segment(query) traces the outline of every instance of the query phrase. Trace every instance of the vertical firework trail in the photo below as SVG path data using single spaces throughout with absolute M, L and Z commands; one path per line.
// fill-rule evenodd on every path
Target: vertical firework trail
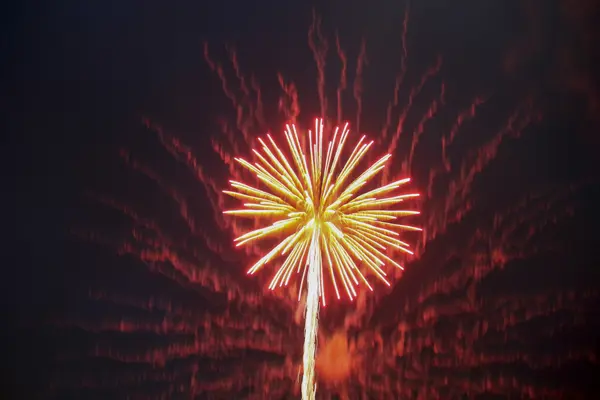
M 322 260 L 319 242 L 319 233 L 317 228 L 313 234 L 311 239 L 309 253 L 309 263 L 307 281 L 307 288 L 308 288 L 306 300 L 305 325 L 303 353 L 303 361 L 304 371 L 301 386 L 302 399 L 314 399 L 316 390 L 315 377 L 315 364 L 316 350 L 318 335 L 319 299 L 319 285 L 320 279 L 319 275 L 322 269 Z
M 118 387 L 126 386 L 130 397 L 147 397 L 149 385 L 163 397 L 226 397 L 239 392 L 242 399 L 287 398 L 292 394 L 314 397 L 318 371 L 319 393 L 326 397 L 342 391 L 350 398 L 449 398 L 486 393 L 512 394 L 516 397 L 578 398 L 577 391 L 561 392 L 507 369 L 497 374 L 498 366 L 522 365 L 534 375 L 579 362 L 596 362 L 587 349 L 595 345 L 584 340 L 559 355 L 539 354 L 532 350 L 539 342 L 562 341 L 542 319 L 559 318 L 561 326 L 578 331 L 583 317 L 578 305 L 598 300 L 598 291 L 556 285 L 517 297 L 512 278 L 496 279 L 516 270 L 513 264 L 544 255 L 575 268 L 562 254 L 576 254 L 581 247 L 569 248 L 556 232 L 558 224 L 569 222 L 578 206 L 576 196 L 587 184 L 526 186 L 526 193 L 496 196 L 500 191 L 478 189 L 508 146 L 517 146 L 540 117 L 531 98 L 511 100 L 512 109 L 491 93 L 467 93 L 445 84 L 444 60 L 434 54 L 415 80 L 407 35 L 410 19 L 407 11 L 400 26 L 400 49 L 380 115 L 360 115 L 373 101 L 368 67 L 392 63 L 390 53 L 384 61 L 369 53 L 369 42 L 363 39 L 354 55 L 336 37 L 333 55 L 342 63 L 332 95 L 338 103 L 328 108 L 326 77 L 329 47 L 316 17 L 307 33 L 316 69 L 316 96 L 324 123 L 348 121 L 376 133 L 376 145 L 401 162 L 384 164 L 375 186 L 383 187 L 411 175 L 424 194 L 419 198 L 423 226 L 407 271 L 392 267 L 385 277 L 393 288 L 383 287 L 364 300 L 354 292 L 354 279 L 364 284 L 359 269 L 349 268 L 337 271 L 338 287 L 321 283 L 330 277 L 329 263 L 348 264 L 352 256 L 341 245 L 334 256 L 319 243 L 317 228 L 306 237 L 306 248 L 293 256 L 308 261 L 300 279 L 289 279 L 290 290 L 304 296 L 300 283 L 306 280 L 308 293 L 301 307 L 281 289 L 256 293 L 264 274 L 255 280 L 238 273 L 237 265 L 265 256 L 264 244 L 252 243 L 233 253 L 229 234 L 239 237 L 261 227 L 260 218 L 241 219 L 222 216 L 230 198 L 222 192 L 227 174 L 238 183 L 249 177 L 245 168 L 235 158 L 257 145 L 257 137 L 270 130 L 267 121 L 280 119 L 301 126 L 310 117 L 301 114 L 305 93 L 283 70 L 273 76 L 281 94 L 274 105 L 267 102 L 257 78 L 244 72 L 234 47 L 224 51 L 225 64 L 206 43 L 203 55 L 233 112 L 216 121 L 221 133 L 210 138 L 215 157 L 222 161 L 222 170 L 201 161 L 197 147 L 185 144 L 199 139 L 175 135 L 149 120 L 141 140 L 153 140 L 167 156 L 177 174 L 145 160 L 144 152 L 134 147 L 120 151 L 119 172 L 145 187 L 143 194 L 120 192 L 112 187 L 96 189 L 91 207 L 126 221 L 113 231 L 75 229 L 80 238 L 117 251 L 100 251 L 109 266 L 125 259 L 134 264 L 120 288 L 108 285 L 114 278 L 92 281 L 77 310 L 55 322 L 59 328 L 86 338 L 86 348 L 76 350 L 107 368 L 103 372 L 62 369 L 49 394 L 86 393 L 97 390 L 119 399 Z M 319 352 L 316 347 L 320 306 L 318 298 L 323 289 L 334 294 L 336 289 L 357 301 L 344 322 L 346 331 L 361 325 L 357 339 L 339 346 L 322 308 Z M 527 280 L 547 275 L 545 268 L 526 267 Z M 61 352 L 69 363 L 77 341 L 70 341 Z M 479 293 L 485 285 L 499 288 L 484 299 Z M 294 380 L 302 363 L 306 372 L 300 385 Z M 277 276 L 277 287 L 291 275 L 290 269 Z M 206 207 L 198 207 L 198 190 L 208 201 Z M 158 198 L 160 203 L 150 205 L 147 198 Z M 97 222 L 97 227 L 106 227 L 105 219 Z M 349 118 L 350 109 L 362 110 Z M 124 275 L 123 269 L 115 267 L 115 274 Z M 297 352 L 304 340 L 303 357 Z M 427 152 L 427 167 L 420 161 Z M 373 127 L 373 119 L 384 121 Z

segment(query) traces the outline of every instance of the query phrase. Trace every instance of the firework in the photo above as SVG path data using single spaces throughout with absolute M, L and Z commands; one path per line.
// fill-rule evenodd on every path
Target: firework
M 315 393 L 314 376 L 314 364 L 318 326 L 319 299 L 326 306 L 325 275 L 330 278 L 336 297 L 340 299 L 340 286 L 351 301 L 357 296 L 356 287 L 362 282 L 372 291 L 367 275 L 375 275 L 389 286 L 383 266 L 387 263 L 403 268 L 387 254 L 389 248 L 412 254 L 409 244 L 399 239 L 399 231 L 406 230 L 416 231 L 421 228 L 395 223 L 398 217 L 418 214 L 418 211 L 392 209 L 397 205 L 420 194 L 392 194 L 401 186 L 409 182 L 409 177 L 365 192 L 365 187 L 373 177 L 383 170 L 391 156 L 386 154 L 358 175 L 355 171 L 374 142 L 365 143 L 365 135 L 360 139 L 345 162 L 341 162 L 343 150 L 349 134 L 348 123 L 341 130 L 337 127 L 324 152 L 323 120 L 316 119 L 314 132 L 308 131 L 308 156 L 301 143 L 295 125 L 287 125 L 285 133 L 291 155 L 292 163 L 269 134 L 268 143 L 261 139 L 262 151 L 253 150 L 258 160 L 254 164 L 237 157 L 237 162 L 256 176 L 262 183 L 264 190 L 236 181 L 229 181 L 235 190 L 223 192 L 245 202 L 244 208 L 223 212 L 242 217 L 259 218 L 268 222 L 263 227 L 253 230 L 235 239 L 236 245 L 241 246 L 260 239 L 277 238 L 279 242 L 249 269 L 248 273 L 253 274 L 276 258 L 285 257 L 269 285 L 270 290 L 288 285 L 294 272 L 301 277 L 298 296 L 302 296 L 302 287 L 306 280 L 308 288 L 305 319 L 304 370 L 302 385 L 302 398 L 313 398 Z

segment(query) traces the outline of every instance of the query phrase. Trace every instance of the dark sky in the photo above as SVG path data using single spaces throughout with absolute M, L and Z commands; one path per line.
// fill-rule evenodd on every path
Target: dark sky
M 246 278 L 243 272 L 251 256 L 230 251 L 231 232 L 220 225 L 206 188 L 183 157 L 178 160 L 168 147 L 184 143 L 218 187 L 225 187 L 228 171 L 210 144 L 225 141 L 227 130 L 241 144 L 242 130 L 218 77 L 205 58 L 205 44 L 212 60 L 223 66 L 227 81 L 243 108 L 244 127 L 252 138 L 268 129 L 280 133 L 289 106 L 277 79 L 278 74 L 298 90 L 301 125 L 318 116 L 317 66 L 307 40 L 315 11 L 328 47 L 325 71 L 328 116 L 334 121 L 341 64 L 335 45 L 336 34 L 348 61 L 348 86 L 342 96 L 344 117 L 354 123 L 358 106 L 353 94 L 358 55 L 364 40 L 367 60 L 362 76 L 361 130 L 380 139 L 384 150 L 403 110 L 409 110 L 394 157 L 398 172 L 416 134 L 419 138 L 411 171 L 417 188 L 424 193 L 421 250 L 389 292 L 382 289 L 360 306 L 342 304 L 323 314 L 321 341 L 324 347 L 340 332 L 345 342 L 334 358 L 351 360 L 338 381 L 323 371 L 320 393 L 351 398 L 450 398 L 498 395 L 585 398 L 598 367 L 597 273 L 598 166 L 600 87 L 596 76 L 599 8 L 591 0 L 463 1 L 371 1 L 281 2 L 123 1 L 11 4 L 2 13 L 2 107 L 6 134 L 3 158 L 6 224 L 2 293 L 9 328 L 3 332 L 8 350 L 2 361 L 9 392 L 17 398 L 280 398 L 293 395 L 302 336 L 294 301 L 263 294 L 261 278 Z M 256 118 L 256 92 L 245 98 L 226 50 L 234 48 L 248 85 L 252 76 L 260 88 L 265 123 Z M 402 65 L 407 67 L 386 141 L 380 134 Z M 455 125 L 459 133 L 449 149 L 450 167 L 445 171 L 440 149 Z M 428 69 L 440 67 L 428 78 L 411 103 L 411 95 Z M 407 14 L 406 57 L 403 62 L 402 30 Z M 458 122 L 478 100 L 475 115 Z

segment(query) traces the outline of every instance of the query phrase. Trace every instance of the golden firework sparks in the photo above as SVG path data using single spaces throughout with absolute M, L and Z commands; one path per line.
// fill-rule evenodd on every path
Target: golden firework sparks
M 295 125 L 287 125 L 285 133 L 291 155 L 291 163 L 272 137 L 267 135 L 268 143 L 261 139 L 262 151 L 253 150 L 258 160 L 253 164 L 241 158 L 236 158 L 237 162 L 256 176 L 265 187 L 261 189 L 236 181 L 230 181 L 233 190 L 223 192 L 245 202 L 242 209 L 230 210 L 223 213 L 243 217 L 258 218 L 268 221 L 263 227 L 251 231 L 235 239 L 236 245 L 241 246 L 261 239 L 276 238 L 281 240 L 250 268 L 248 273 L 253 274 L 270 262 L 280 257 L 284 258 L 268 288 L 287 286 L 294 272 L 301 274 L 299 298 L 304 284 L 307 280 L 306 316 L 304 353 L 303 398 L 314 398 L 314 362 L 318 324 L 319 297 L 325 307 L 325 275 L 330 277 L 336 296 L 340 298 L 340 285 L 351 300 L 357 296 L 356 288 L 361 282 L 373 290 L 365 275 L 369 272 L 390 286 L 383 268 L 387 262 L 401 269 L 403 267 L 386 254 L 389 247 L 411 254 L 407 243 L 398 239 L 402 230 L 420 231 L 420 228 L 396 223 L 398 217 L 419 214 L 418 211 L 393 209 L 399 204 L 420 194 L 393 194 L 399 187 L 409 182 L 408 177 L 371 190 L 363 191 L 368 182 L 385 168 L 386 162 L 391 158 L 390 154 L 383 156 L 360 174 L 354 172 L 374 142 L 365 143 L 365 135 L 360 139 L 345 162 L 341 163 L 342 153 L 349 134 L 348 123 L 341 130 L 337 127 L 324 152 L 323 120 L 316 119 L 314 132 L 308 131 L 309 144 L 308 156 L 300 141 Z
M 294 125 L 287 125 L 285 134 L 293 160 L 293 165 L 269 134 L 267 143 L 259 138 L 263 151 L 252 150 L 259 160 L 253 164 L 241 158 L 236 158 L 237 162 L 254 174 L 266 187 L 261 189 L 236 181 L 230 181 L 233 191 L 223 191 L 227 194 L 245 201 L 243 209 L 224 211 L 224 213 L 244 217 L 266 219 L 271 224 L 249 232 L 235 239 L 236 245 L 240 246 L 260 239 L 282 238 L 280 242 L 251 267 L 247 273 L 253 274 L 277 257 L 286 257 L 269 284 L 270 289 L 288 285 L 294 271 L 302 274 L 301 287 L 307 276 L 312 244 L 319 249 L 319 258 L 323 255 L 325 260 L 318 274 L 319 292 L 323 305 L 326 304 L 323 268 L 327 268 L 336 296 L 340 298 L 339 282 L 350 299 L 356 298 L 356 286 L 363 282 L 369 289 L 373 290 L 360 267 L 365 267 L 389 286 L 383 267 L 387 262 L 399 268 L 403 267 L 386 254 L 389 246 L 412 255 L 407 243 L 399 239 L 399 230 L 421 230 L 421 228 L 391 222 L 402 216 L 420 214 L 413 210 L 395 210 L 390 208 L 410 198 L 417 197 L 418 193 L 390 195 L 402 185 L 410 182 L 409 177 L 360 194 L 360 190 L 377 174 L 382 171 L 391 155 L 385 155 L 352 180 L 353 172 L 374 142 L 364 143 L 365 135 L 360 139 L 342 168 L 338 167 L 349 132 L 347 123 L 341 131 L 337 127 L 325 153 L 323 145 L 323 121 L 317 118 L 315 125 L 315 134 L 309 130 L 309 158 L 302 147 Z

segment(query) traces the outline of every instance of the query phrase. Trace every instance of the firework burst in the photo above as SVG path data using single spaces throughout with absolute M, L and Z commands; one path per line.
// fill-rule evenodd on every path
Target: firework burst
M 203 90 L 207 102 L 227 101 L 231 109 L 210 108 L 220 117 L 197 133 L 186 121 L 196 121 L 198 109 L 183 107 L 177 97 L 159 114 L 183 116 L 177 125 L 194 135 L 176 134 L 167 117 L 162 128 L 152 115 L 140 136 L 119 152 L 121 165 L 106 176 L 108 185 L 90 188 L 92 228 L 84 217 L 73 229 L 79 239 L 99 245 L 82 268 L 95 267 L 87 294 L 78 286 L 73 308 L 54 324 L 64 343 L 57 344 L 58 379 L 49 387 L 38 386 L 48 396 L 67 397 L 77 393 L 108 397 L 148 397 L 150 387 L 157 397 L 205 397 L 290 398 L 301 362 L 309 374 L 319 320 L 321 289 L 330 306 L 335 294 L 326 253 L 307 251 L 289 275 L 294 295 L 284 299 L 287 290 L 276 289 L 277 302 L 261 298 L 232 265 L 249 256 L 258 260 L 302 223 L 255 239 L 261 246 L 244 246 L 247 253 L 234 256 L 218 232 L 232 230 L 234 237 L 288 218 L 282 213 L 249 221 L 222 215 L 227 195 L 222 193 L 221 172 L 291 202 L 246 171 L 233 159 L 255 143 L 255 133 L 269 130 L 268 120 L 303 121 L 309 109 L 341 126 L 349 119 L 353 128 L 337 168 L 340 172 L 362 130 L 369 131 L 393 160 L 354 195 L 388 183 L 385 176 L 411 177 L 421 190 L 419 224 L 425 232 L 410 240 L 414 266 L 391 294 L 363 307 L 357 300 L 341 321 L 336 317 L 319 335 L 321 395 L 349 398 L 439 398 L 510 392 L 516 397 L 583 397 L 571 380 L 556 380 L 557 374 L 568 376 L 574 367 L 593 365 L 595 343 L 586 341 L 585 308 L 598 302 L 598 290 L 585 290 L 568 277 L 588 275 L 574 255 L 584 253 L 589 239 L 574 232 L 570 242 L 556 231 L 590 219 L 581 206 L 581 186 L 550 185 L 543 160 L 522 151 L 525 137 L 546 149 L 548 135 L 533 134 L 540 117 L 536 98 L 521 98 L 524 87 L 515 88 L 503 79 L 473 93 L 469 74 L 466 87 L 452 75 L 457 59 L 468 68 L 468 54 L 452 55 L 426 39 L 427 49 L 421 48 L 418 30 L 409 35 L 411 22 L 408 10 L 396 26 L 399 41 L 383 52 L 362 41 L 359 49 L 341 30 L 333 42 L 320 32 L 318 15 L 310 27 L 308 41 L 316 77 L 314 94 L 305 86 L 309 59 L 299 58 L 300 70 L 274 65 L 276 76 L 263 75 L 265 58 L 257 59 L 256 71 L 244 69 L 245 59 L 228 46 L 224 61 L 218 48 L 204 47 L 205 62 L 222 88 L 222 96 Z M 565 339 L 577 344 L 566 352 L 540 354 L 537 346 L 528 345 L 531 338 L 562 349 Z M 369 266 L 345 249 L 376 291 L 383 288 Z M 277 254 L 259 268 L 275 276 L 287 256 Z M 488 339 L 490 328 L 510 341 L 502 353 Z M 301 313 L 308 306 L 304 339 L 294 322 L 296 306 Z M 274 134 L 296 175 L 299 171 L 285 139 Z M 542 375 L 535 382 L 512 368 L 516 362 Z M 240 42 L 254 60 L 265 43 Z M 341 297 L 349 298 L 338 269 L 333 270 Z M 532 166 L 531 159 L 542 163 L 521 176 L 512 176 L 515 168 Z M 557 334 L 545 323 L 557 317 L 566 324 Z M 297 130 L 309 164 L 308 133 Z M 301 307 L 294 297 L 301 280 L 305 285 Z M 372 160 L 367 153 L 354 171 L 361 173 Z M 400 270 L 384 268 L 393 286 Z M 326 147 L 334 132 L 326 123 L 323 138 Z M 306 350 L 302 361 L 294 356 L 302 339 Z M 514 281 L 536 281 L 528 292 Z M 567 269 L 540 262 L 548 256 Z M 552 169 L 564 166 L 560 157 L 552 160 Z M 503 177 L 511 182 L 507 191 L 497 181 Z M 431 357 L 421 357 L 432 345 L 437 349 Z M 221 165 L 211 161 L 210 145 Z M 411 61 L 412 48 L 420 54 L 416 62 Z M 269 138 L 264 138 L 270 149 L 279 157 Z M 477 369 L 481 374 L 462 374 L 464 370 Z M 338 339 L 344 346 L 329 351 Z M 256 149 L 273 164 L 260 145 Z M 422 14 L 416 24 L 427 23 Z M 477 32 L 466 30 L 465 39 Z M 360 284 L 363 279 L 351 269 Z M 515 339 L 524 345 L 515 349 Z
M 374 142 L 365 143 L 365 135 L 358 141 L 345 163 L 341 162 L 344 147 L 349 135 L 348 123 L 342 129 L 336 128 L 324 152 L 323 120 L 317 118 L 314 131 L 308 131 L 309 146 L 308 156 L 300 141 L 295 125 L 288 125 L 285 134 L 293 162 L 291 163 L 269 134 L 267 143 L 259 138 L 263 152 L 253 150 L 258 160 L 253 164 L 239 157 L 235 160 L 256 176 L 266 188 L 261 189 L 236 181 L 229 181 L 235 190 L 224 192 L 245 202 L 243 209 L 230 210 L 223 213 L 244 217 L 258 218 L 268 221 L 264 226 L 249 232 L 235 239 L 238 247 L 260 239 L 275 238 L 282 239 L 249 269 L 248 273 L 253 274 L 277 257 L 286 257 L 268 286 L 271 290 L 288 284 L 293 274 L 301 275 L 299 298 L 302 294 L 303 283 L 307 281 L 306 319 L 304 353 L 304 375 L 302 385 L 303 398 L 314 397 L 314 362 L 318 321 L 319 297 L 324 307 L 326 303 L 324 282 L 327 270 L 337 298 L 341 297 L 338 279 L 350 300 L 357 296 L 356 288 L 362 281 L 370 290 L 374 290 L 366 276 L 371 273 L 390 286 L 382 267 L 387 263 L 403 268 L 387 254 L 389 248 L 412 254 L 409 244 L 398 239 L 402 230 L 419 231 L 419 228 L 394 222 L 398 217 L 419 214 L 419 211 L 394 209 L 397 205 L 411 198 L 418 197 L 419 193 L 393 194 L 399 187 L 409 182 L 408 177 L 374 189 L 364 190 L 371 179 L 384 169 L 391 155 L 385 155 L 359 174 L 354 173 Z

